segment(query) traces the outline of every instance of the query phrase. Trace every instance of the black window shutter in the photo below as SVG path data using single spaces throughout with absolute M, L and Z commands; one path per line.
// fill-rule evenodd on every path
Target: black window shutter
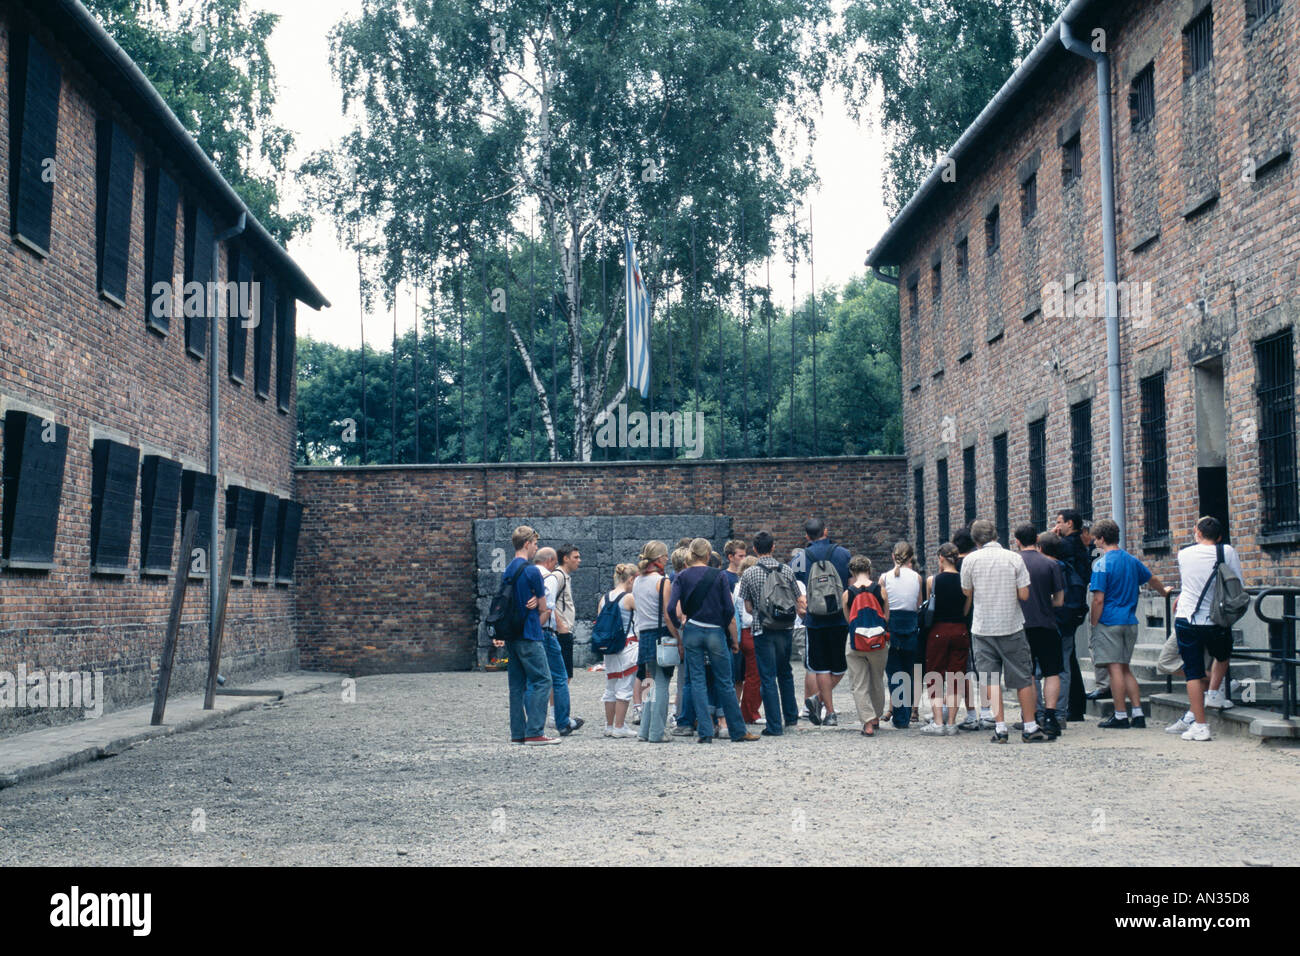
M 241 315 L 241 303 L 247 303 L 248 311 L 255 313 L 251 299 L 252 266 L 246 255 L 236 248 L 232 248 L 229 259 L 228 278 L 237 285 L 233 303 L 228 301 L 226 310 L 227 316 L 228 367 L 230 379 L 242 385 L 245 380 L 246 334 L 245 317 Z
M 4 419 L 2 554 L 4 567 L 46 570 L 52 569 L 68 434 L 68 428 L 27 412 L 9 411 Z
M 192 282 L 198 282 L 203 286 L 204 292 L 200 300 L 192 300 L 187 294 L 185 313 L 185 343 L 188 354 L 200 359 L 204 358 L 207 352 L 209 309 L 208 283 L 213 280 L 213 255 L 214 229 L 211 217 L 196 203 L 188 203 L 185 210 L 184 263 L 184 279 L 187 289 Z
M 10 38 L 10 194 L 11 230 L 16 239 L 42 256 L 47 255 L 50 247 L 54 180 L 57 171 L 54 166 L 61 87 L 61 67 L 33 36 L 15 31 Z
M 91 569 L 93 574 L 126 574 L 133 521 L 139 457 L 138 449 L 102 437 L 94 442 L 92 454 Z
M 287 414 L 290 410 L 295 373 L 296 355 L 296 299 L 289 295 L 283 295 L 280 300 L 277 313 L 276 350 L 277 402 L 279 411 Z
M 252 542 L 253 564 L 253 579 L 255 583 L 271 583 L 274 572 L 273 556 L 277 533 L 277 520 L 279 499 L 274 495 L 258 492 L 255 499 L 255 509 Z
M 277 584 L 292 584 L 295 561 L 303 508 L 301 504 L 285 499 L 280 499 L 277 518 L 277 541 L 275 559 Z
M 178 187 L 166 172 L 157 167 L 152 167 L 146 171 L 145 224 L 145 285 L 146 323 L 150 329 L 165 334 L 169 331 L 171 308 L 166 308 L 171 302 L 171 296 L 154 293 L 156 283 L 167 283 L 169 287 L 174 283 L 176 225 L 179 196 Z M 173 296 L 182 291 L 172 289 Z
M 97 285 L 100 295 L 123 307 L 125 301 L 133 200 L 135 161 L 134 143 L 120 125 L 108 118 L 101 118 L 97 123 L 97 175 L 96 220 Z
M 143 459 L 141 470 L 141 575 L 166 575 L 171 571 L 174 538 L 179 500 L 182 467 L 180 463 L 157 455 L 146 455 Z
M 198 472 L 186 469 L 182 472 L 181 485 L 181 515 L 193 510 L 198 512 L 198 523 L 192 548 L 196 551 L 202 551 L 204 558 L 202 565 L 210 571 L 216 559 L 211 553 L 211 523 L 215 500 L 216 480 L 214 476 L 205 472 Z M 195 573 L 192 553 L 189 560 L 191 578 L 204 578 L 208 573 Z
M 235 532 L 235 552 L 233 558 L 231 580 L 244 582 L 248 576 L 247 571 L 250 541 L 254 512 L 255 494 L 252 490 L 236 485 L 227 486 L 226 497 L 226 528 Z
M 262 398 L 268 397 L 270 389 L 271 360 L 273 343 L 273 334 L 276 321 L 278 290 L 275 278 L 268 274 L 262 274 L 258 276 L 260 288 L 260 298 L 257 315 L 258 320 L 254 330 L 255 395 Z

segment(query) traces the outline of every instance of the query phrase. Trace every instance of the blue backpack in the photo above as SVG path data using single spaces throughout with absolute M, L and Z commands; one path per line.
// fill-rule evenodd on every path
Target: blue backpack
M 593 628 L 590 645 L 593 652 L 600 655 L 621 653 L 626 645 L 627 632 L 624 625 L 620 594 L 618 599 L 611 601 L 607 600 L 597 618 Z

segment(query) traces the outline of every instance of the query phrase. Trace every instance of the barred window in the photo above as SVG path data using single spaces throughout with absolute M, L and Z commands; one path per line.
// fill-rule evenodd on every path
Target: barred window
M 1071 435 L 1072 487 L 1075 506 L 1082 519 L 1091 521 L 1093 508 L 1092 465 L 1092 400 L 1088 399 L 1071 406 Z
M 963 237 L 960 241 L 956 243 L 956 261 L 957 273 L 960 280 L 966 278 L 968 272 L 969 238 Z
M 1297 491 L 1294 360 L 1292 330 L 1287 330 L 1256 342 L 1257 384 L 1260 418 L 1259 436 L 1259 464 L 1263 511 L 1261 529 L 1265 534 L 1300 530 L 1300 513 L 1297 506 Z
M 1186 77 L 1195 76 L 1212 63 L 1214 53 L 1213 40 L 1213 7 L 1209 6 L 1192 20 L 1183 31 L 1185 72 Z
M 1129 100 L 1131 127 L 1135 133 L 1145 129 L 1153 122 L 1155 115 L 1154 66 L 1151 62 L 1139 72 L 1132 81 Z
M 1245 6 L 1246 20 L 1246 29 L 1251 30 L 1261 21 L 1278 12 L 1281 6 L 1281 0 L 1246 0 Z
M 995 486 L 995 523 L 999 541 L 1005 547 L 1009 546 L 1009 504 L 1008 481 L 1008 450 L 1007 435 L 1003 433 L 993 437 L 993 466 Z
M 950 541 L 950 514 L 948 460 L 944 458 L 936 461 L 936 474 L 938 518 L 938 532 L 940 543 Z
M 1028 435 L 1030 488 L 1030 521 L 1038 527 L 1047 528 L 1046 466 L 1046 442 L 1045 417 L 1028 424 Z
M 985 219 L 986 255 L 992 255 L 1000 247 L 1000 206 L 995 205 Z
M 963 449 L 964 520 L 968 528 L 977 518 L 976 483 L 976 451 L 974 445 Z
M 1166 425 L 1164 376 L 1163 372 L 1141 380 L 1141 418 L 1144 540 L 1151 541 L 1166 537 L 1169 532 L 1166 445 Z
M 932 266 L 932 297 L 937 301 L 942 295 L 942 270 L 941 263 L 937 263 Z
M 1063 145 L 1062 166 L 1062 187 L 1068 187 L 1081 179 L 1083 162 L 1082 157 L 1081 136 L 1077 134 Z
M 914 471 L 914 497 L 916 553 L 922 564 L 924 563 L 924 556 L 926 552 L 925 537 L 924 468 L 918 466 Z
M 1029 176 L 1021 185 L 1021 213 L 1022 225 L 1026 225 L 1033 220 L 1037 212 L 1037 202 L 1036 173 Z

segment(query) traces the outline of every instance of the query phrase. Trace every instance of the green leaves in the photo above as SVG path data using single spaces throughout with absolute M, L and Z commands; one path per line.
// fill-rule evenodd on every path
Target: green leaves
M 287 215 L 280 212 L 279 184 L 285 173 L 293 136 L 272 121 L 276 80 L 266 44 L 278 18 L 274 14 L 246 9 L 244 0 L 197 0 L 175 5 L 162 0 L 85 0 L 87 7 L 99 17 L 108 32 L 141 69 L 260 222 L 282 243 L 307 226 L 310 218 L 302 214 Z

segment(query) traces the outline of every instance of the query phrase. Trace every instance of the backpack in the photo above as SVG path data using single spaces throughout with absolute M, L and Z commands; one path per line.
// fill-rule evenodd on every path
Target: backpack
M 1058 609 L 1060 619 L 1069 626 L 1078 626 L 1088 614 L 1087 586 L 1074 566 L 1070 562 L 1058 561 L 1061 565 L 1065 584 L 1064 591 L 1064 605 Z
M 849 596 L 849 632 L 852 650 L 859 652 L 867 652 L 881 650 L 888 645 L 889 633 L 884 620 L 878 584 L 867 588 L 857 588 L 851 585 L 847 588 Z
M 757 610 L 760 626 L 764 629 L 787 630 L 793 627 L 797 614 L 798 589 L 797 584 L 792 575 L 786 575 L 778 568 L 767 567 L 759 564 L 764 573 Z
M 489 640 L 508 641 L 522 638 L 524 624 L 523 615 L 515 595 L 515 586 L 519 577 L 530 564 L 525 560 L 516 572 L 503 582 L 498 592 L 492 600 L 485 622 Z
M 1250 595 L 1245 591 L 1243 582 L 1224 562 L 1223 544 L 1216 545 L 1216 562 L 1212 573 L 1198 600 L 1192 616 L 1194 617 L 1211 585 L 1217 581 L 1216 599 L 1210 605 L 1211 622 L 1222 628 L 1229 628 L 1245 614 L 1250 604 Z
M 826 556 L 813 562 L 808 570 L 807 590 L 808 614 L 817 617 L 837 616 L 841 614 L 840 598 L 844 590 L 844 584 L 837 569 L 831 560 L 832 551 L 827 550 Z
M 606 600 L 598 615 L 593 628 L 590 644 L 593 652 L 599 655 L 617 654 L 623 651 L 626 645 L 627 632 L 624 623 L 620 597 L 615 600 Z

